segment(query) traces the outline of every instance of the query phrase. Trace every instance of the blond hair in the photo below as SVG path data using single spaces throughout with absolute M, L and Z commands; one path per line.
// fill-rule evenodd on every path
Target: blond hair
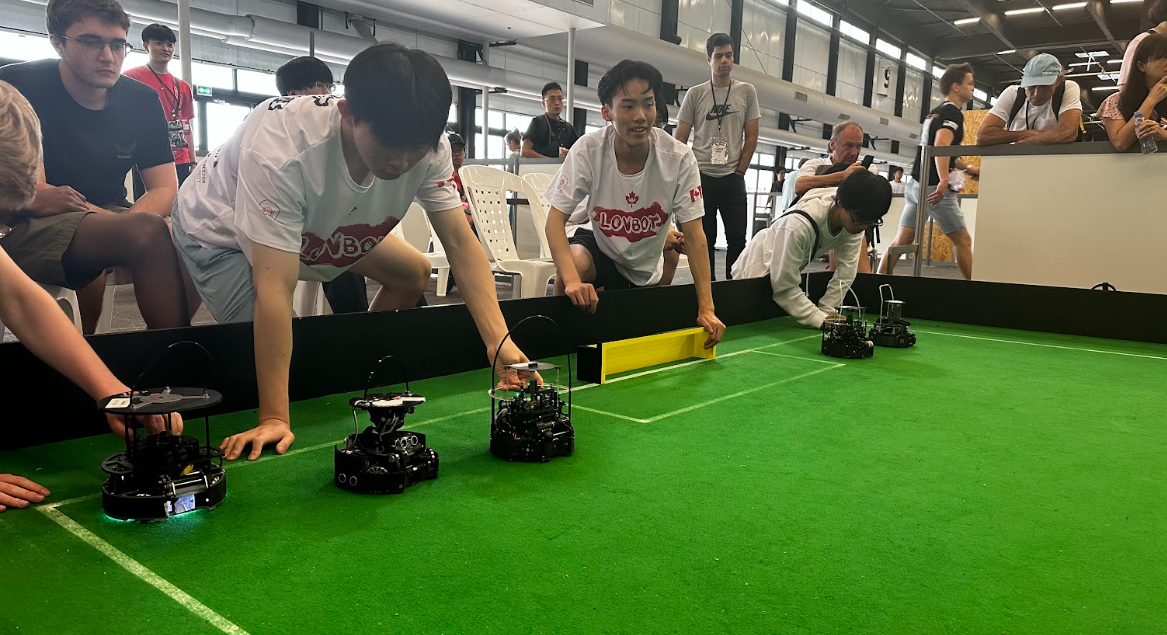
M 38 119 L 33 108 L 20 92 L 6 82 L 0 81 L 0 148 L 0 210 L 11 211 L 23 209 L 30 204 L 35 196 L 42 156 L 41 131 Z

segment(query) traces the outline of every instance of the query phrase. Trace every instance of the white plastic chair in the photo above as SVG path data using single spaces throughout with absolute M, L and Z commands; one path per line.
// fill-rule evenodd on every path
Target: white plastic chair
M 540 241 L 542 257 L 550 258 L 551 254 L 546 235 L 545 229 L 550 208 L 549 202 L 546 196 L 546 191 L 550 185 L 555 175 L 550 173 L 538 172 L 531 172 L 521 177 L 530 187 L 531 191 L 528 197 L 531 213 L 538 231 L 537 232 Z
M 106 276 L 106 282 L 103 294 L 102 307 L 102 312 L 99 317 L 94 333 L 101 334 L 112 332 L 112 325 L 116 291 L 118 287 L 132 287 L 133 280 L 128 270 L 120 267 L 114 267 L 111 273 Z
M 439 297 L 445 297 L 447 293 L 450 265 L 441 244 L 433 230 L 426 211 L 416 202 L 411 204 L 405 216 L 394 230 L 403 240 L 422 253 L 430 263 L 432 269 L 437 271 L 437 279 L 436 292 Z M 431 252 L 431 240 L 433 247 Z
M 293 298 L 293 312 L 296 317 L 303 317 L 325 315 L 328 310 L 327 302 L 322 283 L 313 281 L 301 281 L 297 282 Z
M 43 284 L 39 284 L 54 300 L 62 309 L 71 320 L 78 332 L 83 332 L 76 291 L 67 288 Z M 5 327 L 1 319 L 0 322 L 0 337 L 2 339 Z
M 555 276 L 555 264 L 545 259 L 535 260 L 520 259 L 515 245 L 507 207 L 506 191 L 518 192 L 533 202 L 538 201 L 538 195 L 528 182 L 517 176 L 497 169 L 484 166 L 464 166 L 460 172 L 480 240 L 498 271 L 520 277 L 520 285 L 515 285 L 516 297 L 528 298 L 546 296 L 548 283 Z

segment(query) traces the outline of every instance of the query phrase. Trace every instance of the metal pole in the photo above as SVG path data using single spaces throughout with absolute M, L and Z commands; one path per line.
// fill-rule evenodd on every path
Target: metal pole
M 489 131 L 490 108 L 489 104 L 491 87 L 487 85 L 483 85 L 481 103 L 483 114 L 481 126 L 483 134 L 483 147 L 479 153 L 481 158 L 490 159 L 489 146 L 490 148 Z M 488 65 L 488 57 L 489 46 L 487 45 L 482 48 L 482 56 L 483 66 Z
M 913 277 L 921 277 L 923 249 L 923 233 L 926 225 L 927 213 L 928 179 L 929 171 L 933 161 L 932 146 L 922 146 L 920 172 L 921 180 L 919 184 L 920 191 L 917 209 L 915 251 L 913 266 Z
M 576 76 L 575 68 L 576 64 L 576 29 L 573 27 L 568 30 L 567 68 L 568 74 L 566 91 L 566 111 L 564 119 L 574 126 L 574 103 Z
M 192 74 L 191 28 L 190 21 L 190 5 L 189 0 L 178 0 L 179 47 L 182 78 L 193 86 L 194 82 Z
M 314 30 L 309 32 L 309 57 L 315 58 L 315 45 Z

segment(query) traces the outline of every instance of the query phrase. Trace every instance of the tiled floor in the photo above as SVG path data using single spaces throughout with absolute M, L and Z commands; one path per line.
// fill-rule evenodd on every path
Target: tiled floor
M 145 326 L 135 300 L 133 287 L 129 284 L 115 288 L 113 306 L 105 308 L 113 311 L 112 328 L 114 332 L 142 330 Z M 449 290 L 447 297 L 437 297 L 436 292 L 436 277 L 433 277 L 425 295 L 427 303 L 432 305 L 461 303 L 462 299 L 456 287 Z M 959 271 L 950 264 L 944 263 L 925 267 L 924 276 L 956 279 L 960 278 Z M 196 325 L 213 324 L 214 320 L 205 307 L 201 307 L 192 322 Z M 503 278 L 498 278 L 496 286 L 500 299 L 507 299 L 511 297 L 511 285 Z M 678 270 L 674 284 L 691 284 L 692 278 L 688 269 Z M 725 252 L 718 251 L 716 255 L 716 271 L 724 272 Z M 901 264 L 896 271 L 896 275 L 911 275 L 911 264 Z M 368 284 L 369 299 L 372 299 L 380 286 L 370 280 Z M 826 269 L 826 263 L 813 263 L 809 271 L 822 271 Z M 14 339 L 10 332 L 5 331 L 4 341 L 10 341 Z

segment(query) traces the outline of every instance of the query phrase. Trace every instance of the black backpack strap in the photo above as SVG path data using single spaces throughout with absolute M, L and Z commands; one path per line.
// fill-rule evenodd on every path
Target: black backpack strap
M 1016 89 L 1015 98 L 1008 119 L 1005 123 L 1006 130 L 1008 130 L 1011 123 L 1024 105 L 1027 100 L 1025 92 L 1019 85 Z
M 815 238 L 812 252 L 808 260 L 807 265 L 811 262 L 817 254 L 819 250 L 821 242 L 821 234 L 818 225 L 808 213 L 804 211 L 796 209 L 791 209 L 779 216 L 779 219 L 787 216 L 798 215 L 804 218 L 814 231 Z

